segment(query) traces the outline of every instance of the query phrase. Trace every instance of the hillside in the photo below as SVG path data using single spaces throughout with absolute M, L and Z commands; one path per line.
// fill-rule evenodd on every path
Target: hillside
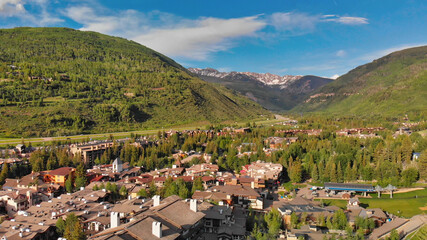
M 148 127 L 160 127 L 198 121 L 215 122 L 250 119 L 269 112 L 255 103 L 224 88 L 207 83 L 191 75 L 188 71 L 172 60 L 154 51 L 134 42 L 93 32 L 85 32 L 63 28 L 17 28 L 0 30 L 0 136 L 46 136 L 98 132 L 126 131 Z
M 243 72 L 220 72 L 211 68 L 203 69 L 193 68 L 189 68 L 189 70 L 205 81 L 220 84 L 236 91 L 250 98 L 269 110 L 278 111 L 288 110 L 305 100 L 308 95 L 319 87 L 332 81 L 331 79 L 323 78 L 315 76 L 293 76 L 289 75 L 281 76 L 267 73 L 267 74 Z
M 427 115 L 427 46 L 423 46 L 395 52 L 367 64 L 358 67 L 316 91 L 301 104 L 294 109 L 294 111 L 309 111 L 307 112 L 319 111 L 329 113 L 367 115 L 378 115 L 391 116 L 408 114 L 419 117 Z

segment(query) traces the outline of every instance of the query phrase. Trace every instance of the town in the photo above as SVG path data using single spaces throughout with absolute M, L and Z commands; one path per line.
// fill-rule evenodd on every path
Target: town
M 427 164 L 426 137 L 416 132 L 418 124 L 411 127 L 403 126 L 390 129 L 379 127 L 329 129 L 309 128 L 313 123 L 288 120 L 271 126 L 258 126 L 254 123 L 243 127 L 209 127 L 205 130 L 159 131 L 157 135 L 138 136 L 134 135 L 124 139 L 89 140 L 81 142 L 55 142 L 48 146 L 32 146 L 24 143 L 1 150 L 0 201 L 1 220 L 0 229 L 1 239 L 91 239 L 95 240 L 114 239 L 347 239 L 399 239 L 426 228 L 427 220 L 426 168 Z

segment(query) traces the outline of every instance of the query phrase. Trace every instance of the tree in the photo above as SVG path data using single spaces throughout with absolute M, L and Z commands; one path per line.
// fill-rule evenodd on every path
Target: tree
M 290 178 L 293 183 L 296 183 L 301 182 L 302 178 L 302 170 L 301 163 L 298 161 L 294 161 L 296 162 L 293 162 L 290 168 Z
M 56 230 L 59 236 L 63 236 L 65 229 L 66 225 L 65 227 L 65 222 L 61 216 L 57 221 L 56 224 Z
M 291 217 L 291 222 L 290 220 L 291 224 L 291 228 L 297 228 L 298 226 L 299 221 L 298 217 L 295 212 L 292 212 Z
M 80 163 L 77 168 L 76 170 L 76 174 L 75 185 L 76 189 L 80 189 L 81 187 L 85 187 L 87 182 L 86 173 L 86 171 L 83 163 Z
M 72 214 L 67 215 L 67 217 L 64 224 L 65 226 L 63 232 L 62 230 L 63 235 L 62 236 L 68 240 L 85 240 L 86 238 L 82 228 L 81 223 L 77 217 L 74 213 L 70 213 Z M 58 224 L 59 219 L 56 224 L 60 226 L 61 227 L 62 227 L 62 223 L 60 221 Z
M 0 185 L 3 185 L 5 181 L 9 174 L 9 168 L 7 163 L 5 162 L 3 165 L 0 175 Z
M 75 222 L 73 230 L 71 233 L 71 237 L 66 239 L 75 240 L 85 240 L 86 238 L 86 236 L 84 232 L 83 231 L 80 221 L 76 221 L 78 222 Z
M 146 189 L 140 189 L 137 194 L 139 196 L 144 198 L 148 198 L 149 196 L 148 191 L 147 193 Z
M 193 195 L 194 193 L 194 192 L 198 190 L 203 191 L 204 189 L 202 179 L 201 177 L 197 177 L 194 181 L 193 184 L 192 189 L 191 193 L 192 192 Z
M 65 185 L 66 190 L 68 193 L 72 193 L 74 188 L 72 178 L 71 176 L 66 180 Z
M 427 181 L 427 150 L 423 150 L 425 151 L 421 152 L 420 156 L 418 160 L 418 167 L 421 180 L 422 178 L 425 181 Z
M 314 164 L 313 169 L 311 175 L 312 178 L 314 182 L 317 182 L 319 180 L 319 176 L 318 171 L 317 164 Z
M 347 218 L 344 212 L 340 209 L 341 210 L 336 211 L 333 216 L 332 221 L 332 225 L 334 229 L 344 230 L 347 226 Z
M 264 219 L 267 224 L 268 231 L 269 235 L 271 238 L 275 238 L 279 232 L 282 224 L 282 218 L 280 213 L 277 209 L 273 208 L 269 213 L 264 216 Z
M 126 198 L 128 194 L 128 190 L 127 189 L 124 185 L 120 188 L 119 193 L 123 198 Z
M 418 177 L 418 170 L 415 168 L 409 168 L 401 172 L 402 179 L 402 182 L 403 186 L 408 187 L 410 186 L 417 181 Z
M 400 235 L 396 229 L 393 229 L 390 234 L 390 236 L 385 239 L 387 240 L 398 240 L 400 239 Z

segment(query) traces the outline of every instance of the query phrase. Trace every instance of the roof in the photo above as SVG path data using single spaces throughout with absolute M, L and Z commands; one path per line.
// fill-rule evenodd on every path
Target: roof
M 177 196 L 170 196 L 162 201 L 167 203 L 162 203 L 158 206 L 152 208 L 160 217 L 165 218 L 176 226 L 183 229 L 188 229 L 202 219 L 206 215 L 201 212 L 195 212 L 190 209 L 189 205 L 181 201 L 181 199 Z M 167 201 L 172 201 L 172 203 L 168 204 Z
M 71 167 L 61 167 L 63 168 L 59 168 L 51 171 L 48 173 L 51 175 L 66 176 L 70 174 L 70 172 L 74 171 L 75 169 Z
M 372 185 L 368 184 L 352 184 L 338 183 L 334 183 L 328 182 L 330 183 L 324 183 L 324 185 L 325 189 L 330 190 L 338 190 L 357 191 L 361 191 L 368 192 L 374 191 L 374 187 Z
M 401 218 L 396 218 L 391 221 L 386 223 L 380 227 L 375 229 L 369 237 L 369 239 L 378 239 L 384 235 L 401 226 L 407 222 L 409 220 Z

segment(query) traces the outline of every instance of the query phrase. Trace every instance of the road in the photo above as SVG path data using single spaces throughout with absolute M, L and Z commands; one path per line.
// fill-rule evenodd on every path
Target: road
M 171 129 L 179 131 L 198 129 L 196 128 L 202 129 L 207 125 L 205 124 L 195 123 L 195 125 L 191 125 L 170 127 L 164 128 L 145 130 L 136 131 L 120 132 L 111 133 L 89 134 L 85 134 L 69 136 L 48 137 L 28 138 L 22 138 L 0 139 L 0 146 L 9 145 L 14 145 L 22 143 L 23 141 L 26 143 L 39 143 L 64 140 L 70 139 L 73 140 L 83 140 L 89 138 L 100 140 L 106 139 L 111 135 L 115 137 L 122 137 L 120 138 L 128 137 L 132 134 L 144 135 L 155 134 L 160 131 Z M 278 117 L 282 119 L 286 119 L 280 115 L 276 115 L 276 119 L 271 119 L 267 120 L 263 119 L 255 121 L 257 125 L 267 125 L 281 121 Z M 244 122 L 235 123 L 240 126 L 244 126 L 248 121 Z

